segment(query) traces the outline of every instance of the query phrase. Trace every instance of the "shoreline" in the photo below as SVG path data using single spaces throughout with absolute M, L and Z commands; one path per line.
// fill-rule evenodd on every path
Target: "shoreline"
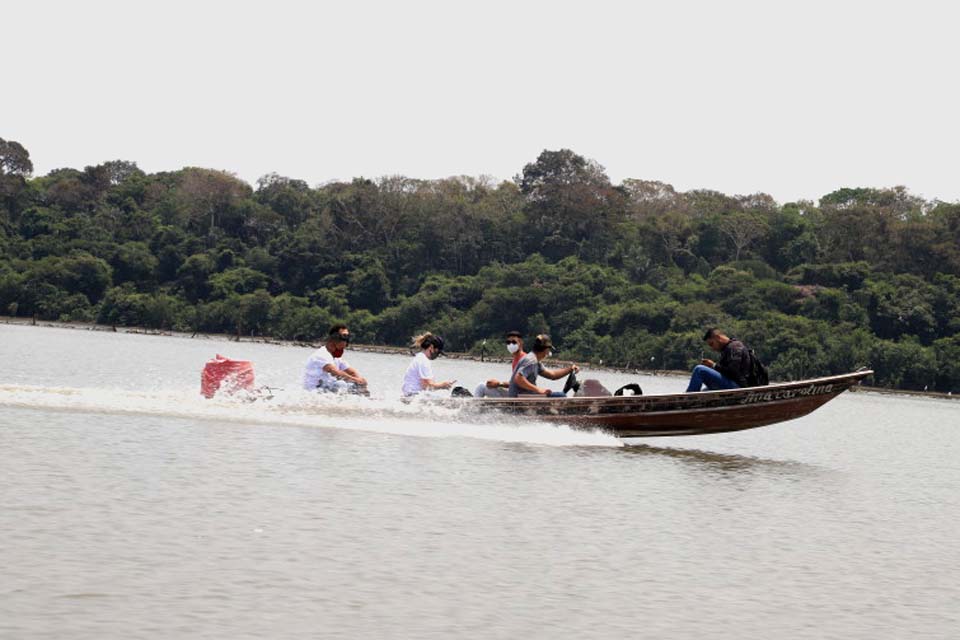
M 0 316 L 0 324 L 76 330 L 97 332 L 176 337 L 195 339 L 224 340 L 229 342 L 263 344 L 290 347 L 299 347 L 315 349 L 323 344 L 323 340 L 312 342 L 278 339 L 266 336 L 244 336 L 238 340 L 237 335 L 199 332 L 195 333 L 138 327 L 116 326 L 82 322 L 38 321 L 34 322 L 32 318 Z M 550 361 L 559 364 L 580 364 L 595 370 L 632 374 L 685 378 L 688 374 L 683 371 L 664 370 L 650 371 L 631 368 L 612 367 L 587 361 L 578 361 L 554 358 Z M 395 355 L 413 355 L 414 351 L 408 347 L 351 343 L 350 350 L 362 352 Z M 479 362 L 504 363 L 510 362 L 512 358 L 492 355 L 480 356 L 465 352 L 445 352 L 442 357 L 458 360 L 467 360 Z
M 123 327 L 81 322 L 37 321 L 31 318 L 0 316 L 0 324 L 114 333 L 176 337 L 182 337 L 192 339 L 225 340 L 231 342 L 246 342 L 289 347 L 318 348 L 322 341 L 316 343 L 291 340 L 283 340 L 261 336 L 245 336 L 241 338 L 234 335 L 198 332 L 193 333 L 138 327 Z M 960 394 L 954 395 L 946 392 L 894 389 L 865 385 L 850 387 L 850 392 L 868 392 L 889 395 L 899 395 L 952 400 L 960 399 Z M 625 374 L 644 375 L 658 377 L 686 378 L 689 374 L 685 371 L 669 370 L 649 370 L 631 369 L 601 365 L 583 360 L 582 365 L 594 370 Z M 392 355 L 408 355 L 413 353 L 410 348 L 379 345 L 351 344 L 351 350 L 369 353 L 378 353 Z M 479 356 L 463 352 L 445 352 L 443 356 L 453 359 L 479 362 L 504 363 L 509 362 L 511 358 L 495 356 Z M 561 364 L 581 363 L 562 359 L 555 359 L 551 361 Z

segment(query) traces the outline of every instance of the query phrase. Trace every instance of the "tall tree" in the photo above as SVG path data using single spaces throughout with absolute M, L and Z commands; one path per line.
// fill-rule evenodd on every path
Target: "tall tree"
M 191 167 L 183 169 L 178 191 L 178 195 L 188 209 L 195 228 L 199 230 L 203 228 L 205 219 L 209 221 L 206 231 L 208 235 L 213 234 L 218 225 L 218 221 L 230 213 L 231 209 L 243 198 L 251 195 L 251 187 L 229 172 Z
M 531 225 L 531 236 L 537 244 L 531 248 L 554 258 L 575 255 L 602 262 L 614 241 L 616 224 L 626 218 L 626 193 L 613 187 L 602 166 L 567 149 L 556 151 L 544 150 L 535 162 L 526 165 L 519 179 L 520 189 L 527 199 L 526 211 Z
M 30 176 L 33 171 L 33 166 L 29 156 L 29 152 L 19 143 L 15 141 L 6 141 L 0 137 L 0 176 L 11 175 L 18 175 L 25 178 Z
M 673 186 L 659 181 L 628 179 L 623 181 L 621 186 L 627 197 L 627 204 L 630 216 L 636 220 L 641 221 L 651 217 L 663 215 L 672 211 L 685 211 L 687 206 L 686 200 L 676 192 Z
M 29 152 L 18 142 L 5 140 L 0 137 L 0 213 L 8 213 L 13 216 L 17 215 L 16 198 L 24 189 L 26 185 L 26 180 L 33 173 L 33 166 L 29 156 Z
M 738 212 L 722 218 L 719 224 L 720 231 L 731 241 L 735 249 L 734 260 L 739 261 L 742 251 L 761 238 L 768 232 L 769 226 L 760 216 L 753 214 Z

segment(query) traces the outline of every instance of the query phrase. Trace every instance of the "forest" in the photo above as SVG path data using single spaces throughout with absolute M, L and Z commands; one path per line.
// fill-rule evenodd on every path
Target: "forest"
M 117 160 L 35 176 L 29 151 L 19 142 L 0 139 L 0 315 L 317 342 L 335 320 L 348 323 L 358 343 L 402 346 L 423 329 L 444 335 L 449 350 L 501 355 L 504 330 L 550 334 L 563 359 L 643 370 L 690 369 L 704 353 L 703 330 L 715 325 L 748 343 L 768 366 L 772 380 L 790 380 L 872 367 L 874 386 L 915 390 L 960 391 L 960 203 L 923 200 L 904 188 L 841 188 L 814 201 L 779 203 L 767 194 L 731 195 L 703 189 L 682 192 L 655 180 L 627 179 L 614 185 L 601 165 L 568 149 L 543 151 L 511 180 L 464 176 L 427 180 L 394 175 L 311 186 L 301 180 L 269 173 L 252 186 L 226 171 L 195 167 L 147 175 L 132 161 Z

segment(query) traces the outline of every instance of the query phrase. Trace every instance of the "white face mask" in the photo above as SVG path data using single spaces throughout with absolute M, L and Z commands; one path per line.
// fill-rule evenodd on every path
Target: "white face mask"
M 518 352 L 520 348 L 518 344 L 514 343 L 509 343 L 507 346 L 507 350 L 512 354 L 514 354 Z
M 547 357 L 552 357 L 553 353 L 551 349 L 550 351 L 547 352 Z

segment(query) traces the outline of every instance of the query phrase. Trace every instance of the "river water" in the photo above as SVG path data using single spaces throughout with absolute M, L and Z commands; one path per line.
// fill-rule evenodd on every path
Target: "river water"
M 396 400 L 408 357 L 348 351 L 348 360 L 370 379 L 373 399 L 322 399 L 297 390 L 307 348 L 0 324 L 0 638 L 136 639 L 140 638 L 957 638 L 960 623 L 960 402 L 848 392 L 806 418 L 756 430 L 721 435 L 652 439 L 631 447 L 605 434 L 530 423 L 473 419 Z M 272 401 L 251 403 L 199 396 L 199 370 L 216 353 L 254 361 L 258 383 L 275 388 Z M 441 359 L 433 364 L 438 377 L 468 386 L 509 373 L 508 365 Z M 637 379 L 648 393 L 680 391 L 685 380 L 583 371 L 612 387 Z

